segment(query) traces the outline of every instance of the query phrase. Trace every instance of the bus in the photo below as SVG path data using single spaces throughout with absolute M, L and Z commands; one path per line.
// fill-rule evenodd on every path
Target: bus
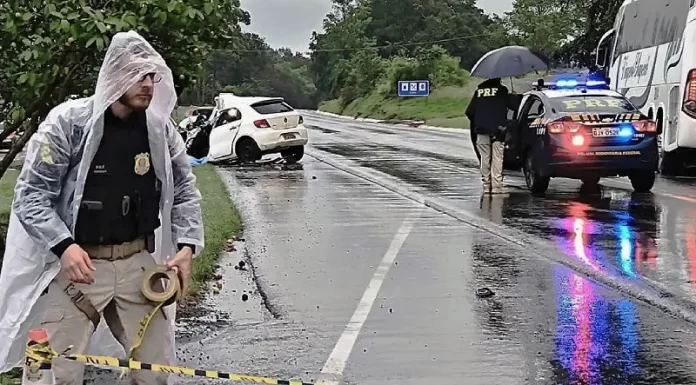
M 696 166 L 696 0 L 625 0 L 618 11 L 613 28 L 605 33 L 598 43 L 596 54 L 596 66 L 610 83 L 610 88 L 624 95 L 644 113 L 657 123 L 660 135 L 657 143 L 660 156 L 659 171 L 662 175 L 679 176 Z

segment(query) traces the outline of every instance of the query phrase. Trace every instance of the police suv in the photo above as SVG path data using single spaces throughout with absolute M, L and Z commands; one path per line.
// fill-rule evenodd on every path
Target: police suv
M 528 189 L 534 193 L 544 193 L 547 189 L 551 178 L 558 177 L 580 179 L 587 185 L 596 185 L 602 177 L 628 176 L 636 192 L 648 192 L 653 188 L 659 159 L 657 143 L 658 131 L 655 122 L 644 115 L 621 94 L 609 90 L 606 82 L 602 80 L 589 80 L 582 82 L 575 79 L 561 79 L 545 86 L 536 85 L 535 90 L 525 93 L 516 116 L 514 133 L 507 141 L 506 158 L 520 159 Z

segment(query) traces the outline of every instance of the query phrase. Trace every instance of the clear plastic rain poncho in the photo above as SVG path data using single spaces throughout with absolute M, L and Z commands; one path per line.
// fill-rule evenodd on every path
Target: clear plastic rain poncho
M 200 255 L 204 244 L 199 192 L 196 188 L 183 141 L 169 119 L 177 100 L 172 73 L 163 59 L 145 39 L 135 32 L 117 33 L 112 39 L 99 74 L 95 93 L 92 97 L 68 101 L 52 110 L 28 144 L 24 166 L 18 180 L 8 231 L 6 250 L 0 275 L 0 340 L 7 342 L 0 344 L 0 372 L 22 363 L 28 330 L 36 326 L 42 311 L 40 295 L 61 269 L 59 259 L 49 251 L 52 246 L 74 233 L 77 214 L 82 198 L 85 181 L 103 134 L 104 111 L 147 74 L 156 74 L 153 98 L 147 111 L 148 133 L 154 171 L 162 183 L 161 226 L 156 233 L 156 250 L 153 256 L 160 265 L 175 255 L 177 242 L 196 245 L 194 256 Z M 125 358 L 125 352 L 109 331 L 104 321 L 100 323 L 87 354 L 107 355 Z M 163 349 L 169 350 L 170 364 L 176 363 L 174 328 L 176 303 L 164 309 L 171 322 L 168 341 L 163 341 Z

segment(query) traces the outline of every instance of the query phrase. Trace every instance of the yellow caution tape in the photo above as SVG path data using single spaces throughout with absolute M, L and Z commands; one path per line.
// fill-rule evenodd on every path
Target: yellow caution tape
M 293 385 L 315 385 L 312 383 L 308 383 L 300 381 L 286 380 L 216 371 L 196 369 L 164 365 L 146 363 L 133 360 L 124 360 L 113 357 L 84 355 L 72 355 L 60 354 L 53 350 L 47 342 L 36 343 L 35 341 L 31 341 L 27 346 L 26 355 L 26 362 L 34 366 L 42 366 L 44 364 L 50 364 L 53 359 L 60 357 L 88 364 L 118 368 L 153 371 L 174 374 L 209 378 L 214 379 L 227 379 L 233 381 L 242 381 L 266 384 Z
M 48 341 L 29 341 L 27 345 L 25 364 L 29 367 L 50 368 L 53 359 L 60 357 L 88 364 L 122 369 L 122 376 L 129 370 L 143 370 L 216 379 L 226 379 L 234 381 L 242 381 L 266 384 L 295 385 L 315 385 L 311 383 L 223 372 L 180 367 L 140 362 L 132 359 L 133 353 L 141 345 L 149 325 L 154 316 L 163 307 L 180 300 L 182 296 L 181 283 L 176 272 L 162 265 L 155 265 L 144 272 L 144 276 L 141 286 L 141 291 L 145 297 L 156 305 L 141 321 L 136 339 L 129 352 L 127 359 L 120 359 L 113 357 L 85 355 L 70 355 L 66 354 L 72 347 L 65 352 L 59 354 L 51 348 Z M 154 289 L 162 287 L 158 283 L 163 279 L 170 281 L 167 289 L 160 291 Z

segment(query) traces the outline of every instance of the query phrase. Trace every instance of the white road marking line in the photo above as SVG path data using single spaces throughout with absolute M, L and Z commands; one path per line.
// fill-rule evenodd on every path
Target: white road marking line
M 394 237 L 390 246 L 383 258 L 367 288 L 352 317 L 338 341 L 323 368 L 316 384 L 333 385 L 337 385 L 343 373 L 348 360 L 358 336 L 369 314 L 381 287 L 400 250 L 413 228 L 415 222 L 411 219 L 407 219 L 403 223 Z

